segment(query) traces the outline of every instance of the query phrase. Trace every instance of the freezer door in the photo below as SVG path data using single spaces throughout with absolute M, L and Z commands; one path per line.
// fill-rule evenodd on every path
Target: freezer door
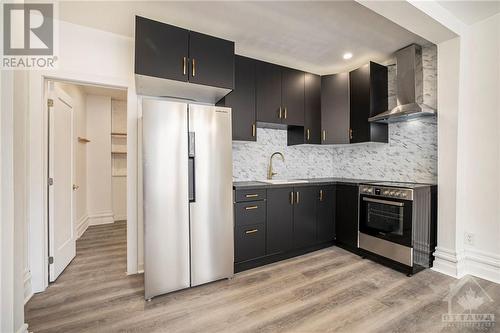
M 232 186 L 232 149 L 231 110 L 227 108 L 189 104 L 189 131 L 194 134 L 194 201 L 190 203 L 191 247 L 191 285 L 193 286 L 233 276 L 234 252 L 233 227 Z
M 151 98 L 143 98 L 142 105 L 143 199 L 144 229 L 144 262 L 145 298 L 148 299 L 154 296 L 189 287 L 190 283 L 189 250 L 189 213 L 188 190 L 188 139 L 187 135 L 188 123 L 187 104 L 180 103 Z

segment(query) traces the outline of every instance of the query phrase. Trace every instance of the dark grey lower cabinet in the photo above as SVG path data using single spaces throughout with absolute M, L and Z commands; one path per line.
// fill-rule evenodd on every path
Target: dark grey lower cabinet
M 351 185 L 337 184 L 336 187 L 336 222 L 335 226 L 336 230 L 336 240 L 337 244 L 351 251 L 357 251 L 358 245 L 358 199 L 359 195 L 358 190 L 358 186 Z
M 271 254 L 289 251 L 292 249 L 293 225 L 293 203 L 292 198 L 293 188 L 276 188 L 267 190 L 267 214 L 266 225 L 267 239 L 266 244 L 267 250 L 267 254 Z
M 295 188 L 294 198 L 293 219 L 293 244 L 295 249 L 303 248 L 314 245 L 317 237 L 316 206 L 318 198 L 317 186 L 312 187 L 301 187 Z
M 335 237 L 335 186 L 323 186 L 318 188 L 317 220 L 317 242 L 323 242 L 332 241 Z
M 265 254 L 266 239 L 265 234 L 265 224 L 254 225 L 242 226 L 236 227 L 235 234 L 235 242 L 237 246 L 235 246 L 235 262 L 240 262 L 264 256 Z

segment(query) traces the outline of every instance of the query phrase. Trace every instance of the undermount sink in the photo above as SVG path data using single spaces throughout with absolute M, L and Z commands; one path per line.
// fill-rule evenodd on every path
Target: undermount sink
M 269 180 L 265 179 L 267 180 L 260 180 L 260 182 L 271 184 L 293 184 L 304 183 L 308 183 L 308 180 L 299 180 L 295 179 L 289 180 L 283 179 Z

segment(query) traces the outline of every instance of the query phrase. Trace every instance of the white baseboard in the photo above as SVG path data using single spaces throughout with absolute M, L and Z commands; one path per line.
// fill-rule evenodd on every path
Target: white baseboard
M 137 273 L 139 274 L 144 273 L 144 263 L 139 263 L 138 266 L 138 271 Z
M 496 254 L 481 251 L 471 248 L 465 249 L 465 260 L 466 272 L 471 275 L 497 283 L 500 283 L 500 256 Z
M 432 269 L 435 271 L 457 278 L 460 278 L 466 275 L 465 268 L 464 255 L 451 250 L 440 247 L 436 247 L 434 254 L 435 260 L 434 260 Z
M 112 211 L 108 211 L 108 212 L 95 213 L 91 214 L 89 212 L 88 219 L 88 225 L 100 225 L 105 224 L 114 223 L 114 219 L 113 217 L 114 215 Z
M 500 256 L 492 253 L 488 253 L 471 248 L 466 248 L 461 255 L 452 251 L 438 247 L 434 254 L 435 258 L 432 269 L 441 273 L 457 278 L 461 278 L 466 275 L 470 275 L 491 281 L 496 283 L 500 283 Z
M 32 279 L 30 271 L 25 271 L 24 274 L 23 278 L 24 292 L 24 304 L 26 304 L 30 299 L 33 295 L 33 292 L 31 282 Z
M 125 214 L 121 215 L 114 215 L 114 221 L 122 221 L 127 220 L 127 215 Z
M 77 228 L 76 226 L 77 232 L 77 239 L 80 238 L 87 229 L 89 225 L 88 216 L 89 215 L 85 215 L 81 217 L 77 223 Z
M 28 325 L 27 323 L 23 323 L 20 328 L 15 332 L 17 333 L 28 333 Z

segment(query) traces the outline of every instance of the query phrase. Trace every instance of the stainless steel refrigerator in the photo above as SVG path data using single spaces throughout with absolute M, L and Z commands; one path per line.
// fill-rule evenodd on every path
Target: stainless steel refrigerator
M 158 98 L 142 97 L 143 214 L 144 220 L 144 250 L 145 298 L 149 299 L 158 295 L 233 276 L 234 257 L 232 191 L 232 161 L 231 108 L 182 103 Z

